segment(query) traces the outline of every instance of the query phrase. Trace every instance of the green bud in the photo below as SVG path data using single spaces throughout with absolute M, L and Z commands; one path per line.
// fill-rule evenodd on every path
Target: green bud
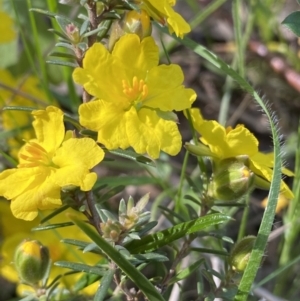
M 119 241 L 120 237 L 120 236 L 122 233 L 122 226 L 119 222 L 111 221 L 113 220 L 109 220 L 105 223 L 100 223 L 101 230 L 104 238 L 110 241 L 116 242 Z
M 37 284 L 44 277 L 50 262 L 49 250 L 38 241 L 34 240 L 24 240 L 17 248 L 15 252 L 14 261 L 18 274 L 21 280 L 28 284 Z
M 214 154 L 210 151 L 209 147 L 208 147 L 203 144 L 199 144 L 195 145 L 190 143 L 186 143 L 184 146 L 190 153 L 196 156 L 203 156 L 214 157 Z
M 248 164 L 248 157 L 244 156 L 239 157 L 231 158 L 220 161 L 214 163 L 213 174 L 213 178 L 209 186 L 209 196 L 214 199 L 222 200 L 227 201 L 235 200 L 241 197 L 251 189 L 253 185 L 254 179 L 254 173 L 249 169 Z
M 125 13 L 122 19 L 113 23 L 111 30 L 108 46 L 109 51 L 113 51 L 112 50 L 115 44 L 120 38 L 122 36 L 126 34 L 135 34 L 139 36 L 141 40 L 146 37 L 150 36 L 152 31 L 151 22 L 149 15 L 142 9 L 140 12 L 133 10 Z
M 72 22 L 65 27 L 65 31 L 70 40 L 71 43 L 74 44 L 78 44 L 81 40 L 80 33 L 79 35 L 79 30 Z
M 235 244 L 231 252 L 229 259 L 229 263 L 231 267 L 232 270 L 237 272 L 240 273 L 244 272 L 246 268 L 252 251 L 255 243 L 256 237 L 254 236 L 247 236 Z

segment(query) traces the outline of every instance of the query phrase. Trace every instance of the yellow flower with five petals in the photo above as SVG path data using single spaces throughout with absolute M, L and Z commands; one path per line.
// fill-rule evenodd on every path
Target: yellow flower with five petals
M 249 168 L 258 178 L 256 176 L 256 183 L 271 182 L 273 172 L 272 168 L 274 164 L 272 153 L 266 154 L 259 152 L 258 148 L 259 142 L 251 132 L 242 125 L 238 125 L 234 128 L 229 127 L 225 128 L 216 121 L 212 120 L 204 120 L 201 115 L 199 109 L 191 109 L 190 112 L 193 125 L 196 131 L 201 135 L 200 140 L 208 149 L 200 149 L 206 156 L 210 156 L 214 160 L 219 161 L 225 159 L 245 155 L 249 157 Z M 293 193 L 285 183 L 281 180 L 281 192 L 289 199 L 294 197 Z M 289 176 L 293 176 L 292 172 L 285 168 L 282 168 L 282 173 Z M 197 146 L 190 148 L 196 150 Z M 261 178 L 263 182 L 257 182 Z M 189 149 L 189 144 L 186 149 Z
M 158 22 L 164 25 L 167 23 L 168 27 L 170 33 L 174 33 L 179 37 L 183 38 L 184 34 L 188 33 L 191 29 L 189 24 L 183 19 L 181 15 L 175 12 L 172 7 L 176 4 L 176 0 L 136 0 L 135 2 L 139 5 L 141 9 L 145 10 L 149 15 L 151 17 Z
M 98 132 L 98 141 L 110 149 L 133 147 L 138 154 L 148 153 L 152 158 L 158 158 L 160 150 L 174 156 L 181 150 L 181 137 L 172 110 L 181 111 L 190 107 L 197 96 L 192 89 L 186 89 L 182 84 L 184 78 L 181 68 L 175 64 L 158 66 L 159 56 L 159 51 L 152 37 L 143 38 L 142 42 L 136 34 L 129 34 L 120 38 L 111 54 L 101 43 L 96 43 L 87 51 L 83 63 L 83 68 L 76 68 L 72 76 L 76 83 L 83 85 L 87 92 L 96 97 L 97 99 L 81 105 L 79 109 L 80 123 L 87 128 Z
M 33 220 L 37 215 L 39 210 L 44 210 L 57 208 L 62 204 L 60 194 L 61 188 L 72 186 L 78 186 L 83 191 L 89 191 L 93 186 L 96 181 L 97 177 L 96 173 L 89 171 L 104 158 L 104 151 L 98 147 L 94 140 L 87 138 L 78 139 L 73 137 L 71 132 L 65 133 L 63 121 L 63 113 L 60 109 L 50 106 L 43 110 L 36 110 L 32 112 L 34 118 L 33 125 L 36 135 L 36 139 L 29 140 L 21 149 L 18 155 L 19 159 L 19 165 L 15 168 L 3 171 L 0 175 L 0 195 L 11 201 L 11 209 L 14 216 L 21 219 L 28 220 Z

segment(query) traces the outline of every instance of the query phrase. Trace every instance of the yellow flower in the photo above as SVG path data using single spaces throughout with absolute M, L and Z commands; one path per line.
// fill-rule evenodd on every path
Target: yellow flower
M 181 136 L 178 130 L 172 111 L 180 111 L 190 107 L 197 96 L 192 89 L 187 89 L 182 85 L 183 79 L 183 73 L 179 66 L 173 64 L 169 65 L 158 65 L 159 55 L 158 49 L 152 37 L 146 37 L 141 42 L 137 35 L 129 34 L 120 38 L 111 54 L 101 43 L 95 43 L 87 52 L 83 62 L 83 68 L 76 68 L 73 74 L 75 82 L 84 86 L 87 92 L 99 99 L 83 104 L 79 107 L 80 123 L 87 128 L 98 132 L 98 141 L 110 149 L 133 147 L 138 154 L 148 153 L 152 158 L 158 158 L 160 150 L 174 156 L 181 150 Z
M 174 11 L 172 7 L 176 4 L 176 0 L 136 0 L 135 2 L 139 5 L 141 9 L 145 10 L 149 15 L 151 17 L 158 22 L 164 25 L 167 23 L 170 34 L 174 32 L 177 36 L 183 38 L 184 34 L 188 33 L 191 29 L 189 25 L 179 14 Z
M 247 155 L 249 158 L 249 168 L 259 177 L 270 182 L 272 181 L 272 175 L 273 171 L 272 168 L 274 164 L 272 154 L 264 154 L 259 152 L 258 148 L 259 142 L 251 132 L 242 125 L 237 125 L 234 129 L 230 127 L 225 128 L 216 121 L 212 120 L 208 121 L 203 119 L 198 109 L 192 109 L 190 112 L 194 127 L 199 134 L 201 134 L 200 141 L 209 148 L 209 153 L 206 154 L 214 159 L 212 160 L 221 160 L 242 155 Z M 283 181 L 281 181 L 281 192 L 289 199 L 293 198 L 293 193 Z M 281 171 L 286 175 L 291 176 L 294 174 L 285 168 Z
M 3 11 L 2 7 L 2 3 L 0 1 L 0 21 L 1 19 L 0 26 L 0 43 L 6 43 L 11 41 L 15 38 L 16 34 L 15 31 L 13 27 L 14 24 L 12 19 L 11 18 L 7 13 Z
M 96 181 L 97 175 L 89 170 L 101 161 L 104 157 L 104 153 L 91 138 L 86 138 L 79 139 L 70 137 L 68 133 L 65 136 L 65 130 L 63 122 L 63 112 L 55 107 L 51 106 L 43 110 L 38 110 L 31 112 L 35 119 L 33 125 L 37 138 L 29 141 L 22 147 L 19 153 L 19 163 L 18 168 L 9 169 L 4 171 L 0 174 L 0 195 L 11 201 L 11 210 L 15 217 L 27 220 L 32 220 L 38 215 L 38 209 L 42 210 L 53 209 L 61 205 L 60 192 L 61 188 L 69 186 L 78 186 L 81 190 L 86 191 L 90 190 Z
M 29 291 L 31 287 L 20 283 L 16 269 L 13 263 L 15 250 L 20 243 L 25 239 L 36 239 L 49 248 L 50 256 L 52 263 L 48 283 L 52 282 L 57 276 L 70 271 L 70 270 L 56 266 L 53 263 L 57 261 L 63 261 L 76 262 L 88 264 L 93 266 L 97 264 L 101 258 L 98 255 L 90 253 L 86 254 L 76 248 L 59 241 L 64 238 L 73 239 L 90 242 L 90 239 L 83 233 L 79 231 L 75 231 L 72 227 L 68 227 L 58 228 L 54 230 L 31 232 L 31 228 L 38 226 L 39 222 L 37 219 L 31 222 L 24 221 L 16 218 L 12 215 L 8 202 L 0 201 L 0 209 L 1 233 L 2 239 L 0 251 L 0 272 L 1 276 L 12 282 L 17 283 L 17 291 L 19 296 L 23 296 L 25 291 Z M 65 288 L 72 292 L 72 287 L 83 274 L 82 272 L 77 274 L 69 275 L 61 278 L 59 288 Z M 62 213 L 51 219 L 51 224 L 66 222 L 66 214 Z M 99 283 L 93 284 L 84 289 L 83 292 L 90 295 L 94 294 Z M 66 212 L 71 212 L 73 215 L 77 213 L 69 208 Z
M 17 80 L 6 70 L 0 70 L 0 82 L 5 85 L 7 89 L 0 87 L 0 108 L 7 106 L 20 106 L 27 107 L 44 108 L 48 103 L 47 95 L 38 87 L 40 81 L 36 78 L 31 76 Z M 34 137 L 34 132 L 31 126 L 32 117 L 28 112 L 20 111 L 8 111 L 8 110 L 1 113 L 3 127 L 9 134 L 7 140 L 10 155 L 16 158 L 19 150 L 24 140 L 28 140 Z

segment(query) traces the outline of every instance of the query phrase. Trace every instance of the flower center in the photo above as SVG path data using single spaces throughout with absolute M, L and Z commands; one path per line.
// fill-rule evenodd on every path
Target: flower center
M 36 143 L 31 141 L 26 144 L 25 149 L 27 152 L 27 154 L 20 153 L 19 155 L 21 159 L 22 159 L 28 162 L 25 163 L 25 162 L 18 165 L 19 168 L 25 167 L 35 167 L 43 165 L 46 166 L 50 166 L 55 167 L 52 161 L 47 152 L 43 147 Z
M 134 75 L 132 82 L 132 84 L 125 80 L 122 80 L 123 93 L 127 96 L 131 103 L 136 104 L 137 104 L 142 101 L 147 97 L 148 93 L 148 87 L 144 80 L 140 79 L 140 80 L 135 76 Z

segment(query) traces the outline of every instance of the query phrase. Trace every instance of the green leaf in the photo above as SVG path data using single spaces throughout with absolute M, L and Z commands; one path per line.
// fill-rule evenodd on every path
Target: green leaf
M 67 39 L 69 38 L 65 35 L 65 34 L 55 30 L 51 28 L 49 29 L 48 30 L 48 31 L 53 33 L 60 37 L 60 38 Z
M 127 259 L 133 264 L 136 265 L 146 262 L 164 262 L 169 261 L 169 258 L 163 255 L 156 253 L 149 253 L 145 254 L 133 254 L 126 258 Z
M 112 246 L 107 242 L 97 233 L 88 225 L 82 221 L 70 215 L 70 219 L 88 236 L 93 240 L 112 261 L 126 274 L 145 295 L 149 300 L 154 301 L 165 301 L 161 295 L 146 277 L 139 271 L 127 260 Z
M 75 225 L 72 223 L 74 222 L 65 222 L 66 223 L 49 224 L 51 225 L 38 226 L 31 229 L 33 231 L 41 231 L 54 229 L 59 228 L 71 226 Z
M 101 279 L 101 283 L 102 281 L 101 277 L 100 275 L 92 274 L 84 273 L 75 284 L 73 288 L 76 292 L 81 290 L 93 283 Z M 111 270 L 107 270 L 104 275 L 103 277 L 105 277 L 105 275 Z
M 170 285 L 174 283 L 184 279 L 191 275 L 194 271 L 200 267 L 205 260 L 206 259 L 202 258 L 201 259 L 197 261 L 188 267 L 182 270 L 167 283 Z
M 40 221 L 40 224 L 42 224 L 48 221 L 57 215 L 66 210 L 69 208 L 69 205 L 64 205 L 60 207 L 45 217 Z
M 78 67 L 78 64 L 76 63 L 64 61 L 58 60 L 50 60 L 45 62 L 48 64 L 59 65 L 69 67 L 75 68 Z
M 74 51 L 74 49 L 72 45 L 68 43 L 64 42 L 59 42 L 55 44 L 55 47 L 61 47 Z
M 117 177 L 104 177 L 98 178 L 98 179 L 94 187 L 96 188 L 104 184 L 108 184 L 111 187 L 117 186 L 121 186 L 125 187 L 129 185 L 140 186 L 138 185 L 153 184 L 159 184 L 159 180 L 157 178 L 144 176 L 137 177 L 129 176 L 121 176 Z
M 107 26 L 104 26 L 104 27 L 100 25 L 100 26 L 95 29 L 91 31 L 89 31 L 82 35 L 82 38 L 85 38 L 95 34 L 99 34 L 97 33 L 102 32 L 104 31 L 106 32 L 108 31 Z
M 115 269 L 109 269 L 102 278 L 99 286 L 93 300 L 96 301 L 103 301 L 105 298 L 107 294 L 108 289 L 109 289 L 113 279 L 115 273 Z
M 222 214 L 217 213 L 198 218 L 190 221 L 178 224 L 175 226 L 164 230 L 160 232 L 153 233 L 144 237 L 138 241 L 133 241 L 129 243 L 126 247 L 130 252 L 134 253 L 149 252 L 153 251 L 178 239 L 188 234 L 191 234 L 202 230 L 211 226 L 219 224 L 229 220 L 231 218 Z
M 203 248 L 192 248 L 189 250 L 193 251 L 203 253 L 215 254 L 223 256 L 229 256 L 229 253 L 224 251 L 211 249 Z
M 284 25 L 290 30 L 297 36 L 300 37 L 300 11 L 296 11 L 292 13 L 285 18 L 282 23 Z
M 95 274 L 101 276 L 103 276 L 106 272 L 108 270 L 98 266 L 90 266 L 86 264 L 76 263 L 71 262 L 67 261 L 58 261 L 53 264 L 56 266 L 57 266 L 74 270 L 75 271 L 84 272 L 90 274 Z
M 90 244 L 90 242 L 86 242 L 73 239 L 62 239 L 61 242 L 72 245 L 77 246 L 79 249 L 83 249 Z
M 49 55 L 49 56 L 58 57 L 66 58 L 75 60 L 76 58 L 76 56 L 68 53 L 59 52 L 53 51 L 55 52 L 51 52 Z
M 151 159 L 147 157 L 137 154 L 133 151 L 129 150 L 119 150 L 121 149 L 115 150 L 109 150 L 105 149 L 105 151 L 106 151 L 117 156 L 118 156 L 135 161 L 141 163 L 145 164 L 149 166 L 156 167 L 155 162 Z
M 123 191 L 125 187 L 124 185 L 120 185 L 112 188 L 100 195 L 97 199 L 97 204 L 101 204 L 102 203 L 119 193 Z M 95 188 L 99 187 L 95 185 L 94 188 Z
M 2 108 L 3 111 L 8 110 L 24 111 L 31 112 L 34 110 L 37 110 L 37 108 L 30 107 L 16 106 L 6 106 Z
M 34 12 L 35 12 L 46 15 L 49 17 L 54 17 L 58 14 L 45 10 L 36 8 L 32 8 L 28 10 Z

